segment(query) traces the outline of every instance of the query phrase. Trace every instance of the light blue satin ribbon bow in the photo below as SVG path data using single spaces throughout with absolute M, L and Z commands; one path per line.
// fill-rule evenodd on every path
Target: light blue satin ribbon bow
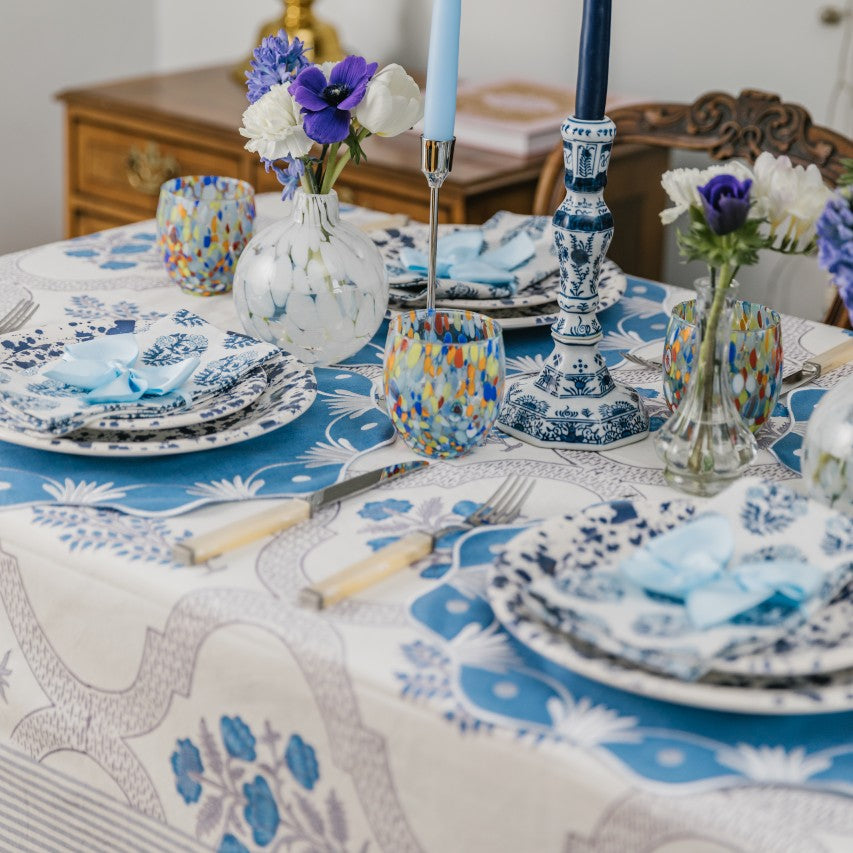
M 112 403 L 133 402 L 145 395 L 163 396 L 180 387 L 198 366 L 200 359 L 196 355 L 176 364 L 161 366 L 133 366 L 139 354 L 139 346 L 133 334 L 107 335 L 77 344 L 69 345 L 60 360 L 43 372 L 44 376 L 88 391 L 84 399 L 90 403 Z
M 621 564 L 622 573 L 643 589 L 682 600 L 692 623 L 702 629 L 723 623 L 778 594 L 797 607 L 816 593 L 821 586 L 822 574 L 809 564 L 793 560 L 746 561 L 730 566 L 734 551 L 734 538 L 729 521 L 721 515 L 710 513 L 649 541 Z
M 510 240 L 495 248 L 482 251 L 485 240 L 481 230 L 461 230 L 438 239 L 437 247 L 436 277 L 498 285 L 514 283 L 515 277 L 511 271 L 525 263 L 535 254 L 535 244 L 528 234 L 522 231 Z M 406 247 L 400 251 L 400 260 L 410 271 L 427 274 L 428 269 L 428 258 L 425 252 Z

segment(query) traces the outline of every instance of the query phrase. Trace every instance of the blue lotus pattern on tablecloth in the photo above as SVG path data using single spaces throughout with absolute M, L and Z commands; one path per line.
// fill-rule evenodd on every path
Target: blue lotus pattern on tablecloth
M 317 750 L 297 733 L 292 733 L 284 746 L 281 734 L 266 720 L 258 737 L 239 715 L 220 717 L 219 739 L 204 718 L 200 719 L 197 744 L 190 737 L 179 738 L 169 760 L 175 780 L 175 789 L 186 806 L 197 808 L 196 835 L 200 841 L 207 843 L 218 837 L 217 851 L 248 851 L 253 846 L 290 850 L 325 850 L 343 853 L 350 849 L 365 850 L 366 843 L 352 848 L 348 823 L 342 802 L 335 790 L 323 785 Z
M 763 716 L 758 726 L 754 715 L 728 714 L 671 704 L 628 693 L 570 672 L 513 639 L 497 621 L 485 595 L 485 584 L 494 556 L 525 527 L 519 526 L 471 531 L 459 539 L 453 548 L 452 567 L 442 581 L 417 598 L 410 607 L 410 616 L 421 629 L 422 637 L 399 648 L 406 665 L 394 672 L 403 699 L 431 706 L 462 733 L 483 735 L 502 732 L 536 746 L 564 744 L 597 752 L 629 774 L 661 784 L 688 789 L 731 785 L 733 780 L 766 784 L 802 785 L 808 782 L 851 795 L 850 769 L 853 764 L 853 738 L 839 745 L 835 732 L 853 729 L 853 712 L 834 715 L 831 726 L 822 725 L 818 716 Z M 809 731 L 808 743 L 803 742 L 803 732 Z
M 148 270 L 160 272 L 164 266 L 157 245 L 157 235 L 155 231 L 127 229 L 114 229 L 72 239 L 64 244 L 64 254 L 70 259 L 105 270 L 125 271 L 133 269 L 137 271 Z
M 63 309 L 66 316 L 74 319 L 104 322 L 108 318 L 116 320 L 132 321 L 136 324 L 149 324 L 166 316 L 166 313 L 154 310 L 144 310 L 136 303 L 126 300 L 122 300 L 112 303 L 91 295 L 86 294 L 68 298 L 68 304 Z
M 303 494 L 331 484 L 345 475 L 349 465 L 361 455 L 394 440 L 394 430 L 386 414 L 378 408 L 372 393 L 372 383 L 360 374 L 338 368 L 319 368 L 316 373 L 319 391 L 312 407 L 291 423 L 246 442 L 178 456 L 147 459 L 143 468 L 132 458 L 63 457 L 63 477 L 57 481 L 57 456 L 3 442 L 0 469 L 0 506 L 51 503 L 106 507 L 143 515 L 173 515 L 196 506 L 219 501 Z M 85 518 L 77 519 L 73 528 L 83 541 L 99 535 L 94 516 L 90 532 Z M 288 446 L 288 458 L 283 461 L 280 447 Z

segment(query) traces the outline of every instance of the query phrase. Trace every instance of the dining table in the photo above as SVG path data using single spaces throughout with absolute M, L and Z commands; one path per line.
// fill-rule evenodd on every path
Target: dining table
M 90 454 L 5 440 L 0 442 L 0 846 L 7 850 L 411 851 L 609 853 L 696 851 L 849 851 L 853 842 L 853 682 L 824 691 L 819 680 L 794 688 L 765 683 L 687 685 L 591 663 L 576 667 L 526 644 L 497 617 L 488 589 L 496 561 L 514 539 L 546 521 L 597 507 L 707 501 L 680 493 L 666 483 L 652 438 L 669 415 L 657 370 L 627 361 L 623 353 L 664 337 L 670 310 L 690 292 L 624 273 L 614 303 L 601 312 L 601 352 L 615 379 L 638 389 L 650 417 L 650 437 L 600 452 L 536 447 L 494 429 L 480 447 L 320 509 L 302 523 L 191 566 L 173 559 L 174 545 L 373 468 L 419 459 L 396 435 L 381 398 L 385 323 L 366 347 L 343 363 L 315 369 L 315 401 L 290 422 L 236 443 L 212 444 L 200 452 Z M 199 317 L 226 333 L 242 332 L 230 294 L 203 298 L 185 293 L 168 277 L 157 248 L 156 224 L 151 220 L 0 256 L 0 316 L 23 297 L 40 305 L 22 329 L 0 337 L 0 362 L 54 328 L 132 331 L 176 312 Z M 300 604 L 302 590 L 413 530 L 434 531 L 462 520 L 510 475 L 529 477 L 534 486 L 512 523 L 457 531 L 440 539 L 429 557 L 323 610 Z M 798 461 L 809 414 L 819 396 L 853 372 L 848 364 L 787 395 L 757 434 L 758 454 L 747 475 L 804 492 Z M 536 372 L 553 347 L 547 322 L 504 328 L 507 375 Z M 785 364 L 795 365 L 845 340 L 846 331 L 786 315 L 782 319 Z M 258 230 L 285 210 L 277 196 L 258 196 Z M 344 216 L 363 227 L 382 226 L 385 214 L 344 206 Z

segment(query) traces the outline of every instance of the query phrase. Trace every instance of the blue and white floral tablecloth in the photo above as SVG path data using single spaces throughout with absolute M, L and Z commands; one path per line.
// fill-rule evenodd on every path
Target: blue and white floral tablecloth
M 304 491 L 357 471 L 411 457 L 392 436 L 370 389 L 380 373 L 382 335 L 342 368 L 318 371 L 319 403 L 301 419 L 258 442 L 167 460 L 98 460 L 26 451 L 0 443 L 0 783 L 0 846 L 4 849 L 144 850 L 505 851 L 848 850 L 853 832 L 853 713 L 773 717 L 689 708 L 636 696 L 576 676 L 519 646 L 497 623 L 484 595 L 490 562 L 514 529 L 481 530 L 446 541 L 428 561 L 324 613 L 297 607 L 299 588 L 414 528 L 437 528 L 466 514 L 509 473 L 529 474 L 537 481 L 519 525 L 612 498 L 661 499 L 670 496 L 649 440 L 601 454 L 537 449 L 496 432 L 478 451 L 319 512 L 310 522 L 200 566 L 178 566 L 168 556 L 175 541 L 258 511 L 253 498 Z M 150 320 L 186 305 L 221 328 L 238 328 L 230 298 L 196 299 L 182 295 L 166 278 L 154 254 L 152 222 L 0 257 L 0 308 L 27 290 L 39 300 L 38 323 L 73 319 Z M 622 361 L 620 352 L 663 334 L 668 309 L 684 293 L 632 278 L 625 298 L 602 315 L 604 354 L 620 379 L 640 386 L 657 429 L 667 414 L 656 375 Z M 762 450 L 751 474 L 795 481 L 790 465 L 808 412 L 808 399 L 795 396 L 793 417 L 780 405 L 760 436 Z M 785 354 L 793 363 L 840 342 L 841 331 L 785 317 Z M 508 364 L 513 371 L 534 370 L 551 348 L 547 329 L 507 331 Z M 844 368 L 818 383 L 827 388 L 850 371 Z

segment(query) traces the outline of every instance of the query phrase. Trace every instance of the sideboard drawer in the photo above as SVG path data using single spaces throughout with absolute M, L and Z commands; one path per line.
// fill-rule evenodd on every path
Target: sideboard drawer
M 73 129 L 78 156 L 73 164 L 72 191 L 125 205 L 145 216 L 153 214 L 156 208 L 160 185 L 166 180 L 179 175 L 208 174 L 239 176 L 239 159 L 220 150 L 214 151 L 181 143 L 155 134 L 147 135 L 82 121 Z

